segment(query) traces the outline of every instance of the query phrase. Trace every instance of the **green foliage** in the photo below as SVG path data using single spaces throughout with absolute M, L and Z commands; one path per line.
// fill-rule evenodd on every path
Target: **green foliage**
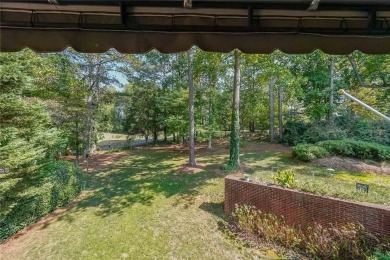
M 299 227 L 291 227 L 286 224 L 283 218 L 268 213 L 264 213 L 251 206 L 246 205 L 240 206 L 236 205 L 235 209 L 232 213 L 232 217 L 239 229 L 248 233 L 258 236 L 267 241 L 275 242 L 291 249 L 300 250 L 312 258 L 317 259 L 365 259 L 372 254 L 375 248 L 383 246 L 382 242 L 386 240 L 386 238 L 379 239 L 365 230 L 363 226 L 350 223 L 342 226 L 336 226 L 324 227 L 318 224 L 304 228 Z M 375 255 L 381 257 L 384 255 L 377 251 Z
M 37 146 L 33 143 L 28 142 L 22 139 L 14 139 L 6 145 L 0 147 L 0 168 L 7 169 L 12 173 L 29 172 L 36 165 L 38 161 L 42 160 L 45 156 L 45 148 Z
M 57 162 L 49 162 L 46 164 L 34 174 L 26 176 L 22 178 L 16 178 L 3 176 L 1 181 L 0 190 L 0 241 L 5 239 L 16 232 L 59 207 L 64 205 L 74 198 L 81 192 L 83 185 L 83 176 L 79 168 L 71 162 L 59 161 Z
M 297 145 L 301 140 L 302 135 L 306 132 L 308 128 L 307 124 L 304 123 L 300 121 L 287 121 L 284 126 L 282 143 L 286 144 L 287 145 Z
M 379 251 L 375 251 L 375 253 L 368 259 L 371 260 L 390 260 L 390 251 L 384 253 Z
M 234 129 L 234 127 L 231 132 L 230 139 L 230 154 L 229 165 L 233 168 L 238 168 L 240 165 L 239 153 L 240 141 L 239 133 L 238 129 Z
M 2 122 L 0 126 L 0 168 L 7 168 L 14 172 L 24 171 L 28 171 L 30 166 L 36 165 L 43 158 L 53 158 L 66 148 L 66 139 L 63 138 L 61 132 L 54 128 L 50 128 L 50 123 L 49 113 L 44 108 L 41 102 L 35 99 L 21 99 L 14 95 L 10 94 L 4 94 L 0 96 L 0 122 Z
M 331 155 L 330 154 L 327 149 L 324 148 L 317 145 L 309 144 L 301 144 L 294 147 L 293 147 L 292 151 L 293 155 L 300 159 L 304 161 L 311 161 L 315 159 L 325 157 L 329 155 Z
M 274 176 L 274 180 L 277 184 L 281 186 L 281 187 L 292 188 L 294 184 L 294 174 L 289 171 L 283 171 L 279 169 L 278 168 L 276 175 Z
M 346 156 L 353 157 L 361 159 L 367 159 L 379 161 L 383 161 L 390 160 L 390 146 L 387 146 L 369 142 L 362 141 L 348 140 L 332 140 L 328 141 L 323 141 L 316 144 L 324 148 L 333 154 Z
M 375 121 L 359 118 L 352 118 L 352 119 L 345 115 L 342 115 L 335 118 L 335 122 L 331 123 L 323 121 L 322 122 L 306 123 L 291 120 L 286 122 L 284 129 L 282 143 L 288 145 L 296 145 L 302 143 L 316 143 L 320 141 L 333 140 L 340 140 L 349 139 L 372 142 L 385 145 L 390 145 L 390 125 L 384 121 Z
M 307 143 L 315 143 L 320 141 L 331 140 L 342 140 L 347 138 L 347 131 L 336 126 L 334 126 L 330 124 L 314 124 L 299 138 L 300 142 Z
M 364 141 L 373 142 L 390 146 L 390 123 L 383 121 L 372 121 L 365 119 L 360 120 L 356 120 L 352 122 L 347 122 L 351 125 L 350 128 L 350 136 L 354 139 Z
M 238 166 L 237 165 L 233 165 L 229 163 L 224 163 L 223 165 L 222 163 L 221 170 L 225 173 L 229 173 L 233 172 L 238 169 Z
M 317 158 L 321 158 L 330 155 L 338 155 L 362 159 L 366 159 L 380 161 L 386 161 L 390 160 L 390 147 L 388 146 L 369 142 L 352 140 L 331 140 L 327 141 L 323 141 L 319 142 L 314 145 L 308 144 L 297 145 L 297 146 L 293 148 L 293 154 L 300 159 L 305 161 L 309 161 L 313 160 Z

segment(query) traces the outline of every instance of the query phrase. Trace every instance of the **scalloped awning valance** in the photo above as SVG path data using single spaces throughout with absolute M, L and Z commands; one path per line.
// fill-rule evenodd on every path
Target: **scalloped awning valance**
M 119 1 L 97 0 L 72 1 L 68 0 L 47 1 L 43 0 L 7 1 L 0 2 L 0 51 L 18 51 L 24 48 L 30 48 L 39 52 L 59 52 L 70 46 L 80 52 L 104 52 L 112 48 L 124 53 L 141 53 L 156 49 L 164 53 L 182 52 L 195 45 L 206 51 L 227 52 L 237 48 L 246 53 L 269 53 L 277 49 L 287 53 L 307 53 L 319 49 L 330 54 L 346 54 L 356 50 L 372 54 L 390 53 L 390 0 L 320 0 L 318 7 L 311 11 L 307 10 L 312 0 L 278 0 L 192 1 L 192 8 L 183 8 L 183 1 L 174 0 L 168 1 Z

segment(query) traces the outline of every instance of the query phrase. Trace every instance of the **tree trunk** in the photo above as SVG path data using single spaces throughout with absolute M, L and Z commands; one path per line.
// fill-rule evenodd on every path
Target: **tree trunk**
M 229 165 L 233 167 L 240 167 L 239 149 L 240 133 L 239 113 L 240 93 L 240 54 L 238 50 L 234 50 L 234 58 L 235 62 L 234 67 L 234 87 L 233 94 L 232 117 L 231 124 L 230 149 L 230 156 Z
M 85 138 L 84 153 L 84 157 L 87 158 L 87 154 L 93 153 L 92 152 L 91 146 L 92 132 L 92 127 L 93 121 L 92 123 L 93 104 L 93 98 L 92 94 L 91 94 L 87 96 L 87 100 L 86 109 L 87 107 L 86 115 L 86 119 Z
M 153 135 L 154 143 L 157 144 L 158 138 L 158 131 L 155 130 L 153 133 Z
M 79 130 L 79 122 L 77 119 L 76 123 L 76 127 L 75 138 L 76 156 L 76 161 L 79 162 L 79 158 L 81 151 L 80 153 L 79 145 L 80 147 L 79 139 L 80 141 L 79 135 L 80 131 Z
M 208 144 L 207 149 L 212 149 L 212 128 L 211 130 L 212 124 L 212 101 L 210 97 L 209 102 L 208 120 L 209 129 Z
M 280 141 L 283 137 L 283 122 L 282 118 L 283 112 L 282 108 L 283 94 L 283 86 L 280 85 L 279 87 L 278 96 L 278 117 L 279 135 Z
M 194 88 L 193 84 L 192 57 L 192 49 L 187 50 L 188 62 L 188 76 L 189 98 L 189 165 L 192 166 L 196 166 L 195 157 L 195 142 L 194 135 L 195 131 L 194 116 Z
M 269 88 L 269 128 L 270 142 L 274 142 L 274 92 L 273 88 L 276 80 L 275 79 L 273 76 L 270 81 Z
M 333 56 L 330 56 L 330 88 L 329 105 L 329 123 L 333 123 L 334 119 L 333 113 L 334 103 L 334 61 Z
M 164 142 L 167 142 L 167 128 L 165 125 L 163 129 L 164 133 Z
M 249 129 L 251 133 L 254 133 L 255 131 L 255 123 L 252 119 L 252 121 L 250 121 L 249 125 Z
M 94 95 L 99 94 L 100 77 L 102 72 L 101 70 L 100 57 L 93 54 L 88 56 L 88 77 L 87 75 L 88 81 L 88 94 L 86 102 L 86 111 L 87 109 L 85 121 L 86 122 L 85 129 L 85 140 L 84 155 L 86 158 L 95 151 L 96 147 L 95 144 L 95 140 L 92 139 L 92 135 L 95 130 L 93 122 L 93 114 L 94 106 L 93 108 L 94 100 Z
M 173 141 L 175 144 L 176 140 L 176 135 L 177 134 L 173 133 Z

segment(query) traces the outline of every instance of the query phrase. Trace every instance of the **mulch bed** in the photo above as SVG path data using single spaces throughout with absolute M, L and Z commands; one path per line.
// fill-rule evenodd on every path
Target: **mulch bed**
M 350 158 L 334 157 L 329 157 L 327 158 L 323 158 L 315 160 L 311 163 L 314 165 L 341 170 L 351 171 L 353 172 L 370 173 L 384 175 L 390 175 L 390 164 L 371 162 L 363 162 L 365 161 Z

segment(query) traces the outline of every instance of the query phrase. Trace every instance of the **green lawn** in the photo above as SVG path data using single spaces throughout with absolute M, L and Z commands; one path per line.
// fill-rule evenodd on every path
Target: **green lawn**
M 157 259 L 254 259 L 274 255 L 270 252 L 250 248 L 224 235 L 220 227 L 225 218 L 223 211 L 224 182 L 219 167 L 228 157 L 228 150 L 225 144 L 219 149 L 198 152 L 197 163 L 204 165 L 202 171 L 192 174 L 183 173 L 176 169 L 187 161 L 186 151 L 157 149 L 153 147 L 136 149 L 101 172 L 88 174 L 86 197 L 67 212 L 55 218 L 42 227 L 31 231 L 15 240 L 0 247 L 0 259 Z M 326 171 L 291 159 L 289 154 L 280 152 L 268 151 L 257 152 L 250 149 L 246 150 L 244 144 L 242 160 L 247 166 L 247 172 L 266 181 L 271 181 L 273 167 L 278 163 L 283 163 L 287 167 L 294 170 L 301 187 L 306 187 L 306 183 L 329 185 L 319 188 L 328 192 L 327 186 L 332 185 L 339 188 L 332 189 L 332 194 L 348 194 L 348 190 L 353 188 L 355 180 L 363 180 L 370 183 L 370 195 L 357 194 L 352 196 L 366 201 L 377 200 L 385 204 L 390 201 L 390 177 L 368 177 L 369 175 L 348 174 L 344 172 L 333 172 L 333 176 Z M 320 172 L 313 182 L 310 173 L 313 169 Z
M 137 149 L 130 155 L 118 161 L 107 170 L 96 174 L 89 175 L 87 197 L 66 213 L 54 219 L 43 228 L 32 231 L 0 249 L 0 259 L 118 259 L 122 258 L 133 259 L 228 259 L 246 258 L 250 260 L 252 255 L 261 255 L 261 253 L 246 248 L 234 241 L 225 238 L 219 228 L 218 222 L 222 219 L 223 185 L 223 177 L 217 175 L 214 170 L 215 165 L 209 162 L 204 171 L 194 174 L 179 173 L 176 169 L 186 161 L 186 156 L 178 151 L 154 151 Z M 206 158 L 199 158 L 199 162 L 205 162 Z
M 123 134 L 111 133 L 102 133 L 102 134 L 97 144 L 99 145 L 97 146 L 104 146 L 111 145 L 114 147 L 115 147 L 120 144 L 126 144 L 127 142 L 127 135 Z M 145 139 L 137 138 L 134 141 L 144 140 Z

